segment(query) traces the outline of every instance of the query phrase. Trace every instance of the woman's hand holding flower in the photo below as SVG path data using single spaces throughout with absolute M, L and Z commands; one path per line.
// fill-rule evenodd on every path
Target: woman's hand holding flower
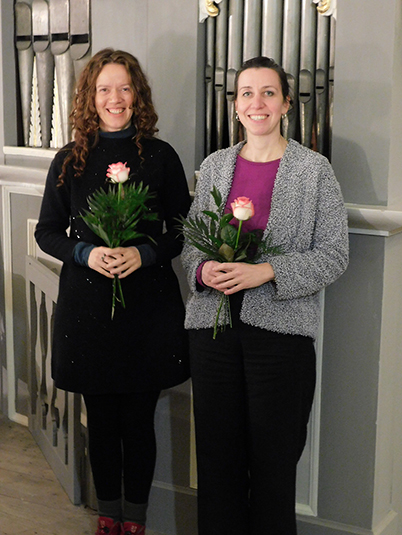
M 108 271 L 113 276 L 117 275 L 119 279 L 125 278 L 126 277 L 141 267 L 142 264 L 141 255 L 136 247 L 118 247 L 111 250 L 110 256 L 106 257 Z
M 88 260 L 88 266 L 105 276 L 112 279 L 116 275 L 121 279 L 126 277 L 141 267 L 142 263 L 140 253 L 136 247 L 120 247 L 111 249 L 106 247 L 97 247 L 91 250 Z
M 88 266 L 96 271 L 109 278 L 113 279 L 113 275 L 110 274 L 108 270 L 108 262 L 110 258 L 111 253 L 113 250 L 109 248 L 101 246 L 102 247 L 95 247 L 90 253 L 88 259 Z
M 208 261 L 203 265 L 201 274 L 202 282 L 207 286 L 216 289 L 216 279 L 219 274 L 221 270 L 222 263 L 212 260 Z
M 275 274 L 272 267 L 269 263 L 251 264 L 239 262 L 229 263 L 220 263 L 216 262 L 217 266 L 211 267 L 211 279 L 213 282 L 213 288 L 224 293 L 226 295 L 231 295 L 241 290 L 253 288 L 257 287 L 275 278 Z M 203 274 L 206 265 L 210 263 L 208 261 L 203 268 Z M 213 274 L 215 271 L 215 277 Z

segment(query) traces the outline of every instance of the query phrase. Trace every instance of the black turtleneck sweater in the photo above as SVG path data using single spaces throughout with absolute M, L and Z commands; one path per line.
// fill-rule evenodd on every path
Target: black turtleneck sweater
M 142 160 L 132 139 L 133 132 L 129 129 L 122 132 L 101 135 L 97 146 L 90 152 L 84 174 L 78 178 L 74 177 L 72 167 L 69 168 L 63 185 L 58 187 L 58 178 L 67 151 L 61 149 L 50 166 L 39 219 L 35 235 L 41 249 L 63 262 L 54 325 L 52 360 L 52 374 L 57 387 L 71 391 L 91 394 L 98 393 L 141 391 L 168 388 L 188 378 L 187 361 L 187 342 L 183 324 L 184 312 L 178 282 L 171 266 L 171 260 L 180 253 L 182 246 L 177 218 L 187 214 L 190 202 L 187 184 L 179 157 L 170 145 L 158 139 L 142 139 Z M 152 237 L 156 244 L 144 238 L 124 245 L 136 245 L 151 250 L 153 264 L 139 269 L 121 281 L 126 304 L 125 310 L 117 302 L 114 319 L 111 321 L 112 281 L 86 266 L 79 265 L 74 259 L 74 252 L 78 244 L 105 245 L 103 241 L 90 230 L 80 216 L 87 207 L 87 198 L 100 188 L 108 188 L 106 173 L 110 163 L 125 162 L 130 169 L 130 182 L 143 182 L 155 196 L 152 200 L 152 210 L 158 212 L 158 220 L 139 222 L 138 231 Z

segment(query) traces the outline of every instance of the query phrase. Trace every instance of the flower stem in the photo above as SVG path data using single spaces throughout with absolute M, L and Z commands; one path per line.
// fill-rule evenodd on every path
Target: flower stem
M 221 310 L 224 302 L 224 298 L 226 297 L 224 293 L 223 292 L 218 306 L 217 313 L 215 321 L 214 328 L 213 339 L 215 339 L 218 331 L 218 322 Z
M 219 303 L 215 320 L 214 326 L 213 339 L 216 339 L 217 334 L 219 330 L 224 330 L 226 326 L 227 321 L 232 328 L 232 321 L 230 307 L 230 301 L 228 296 L 222 293 Z M 224 306 L 225 321 L 224 325 L 219 328 L 218 322 L 222 308 Z
M 113 287 L 112 304 L 112 308 L 111 319 L 113 320 L 114 316 L 116 301 L 116 300 L 121 303 L 122 307 L 125 308 L 125 302 L 122 289 L 121 282 L 117 275 L 115 275 L 113 281 Z M 118 298 L 117 295 L 117 291 L 118 293 Z
M 116 295 L 116 283 L 117 277 L 115 276 L 113 280 L 113 284 L 112 301 L 112 309 L 111 318 L 113 321 L 115 309 Z
M 238 230 L 237 233 L 235 245 L 235 251 L 236 251 L 238 246 L 241 230 L 243 221 L 241 220 L 239 220 Z
M 120 301 L 123 308 L 125 308 L 125 302 L 122 289 L 121 282 L 119 278 L 117 278 L 117 282 L 119 293 L 119 297 L 120 297 L 119 301 Z

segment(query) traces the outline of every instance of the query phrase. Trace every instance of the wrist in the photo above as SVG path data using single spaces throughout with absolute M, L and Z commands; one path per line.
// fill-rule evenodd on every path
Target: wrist
M 264 277 L 266 280 L 265 282 L 275 281 L 275 273 L 271 264 L 267 263 L 262 263 L 264 264 L 260 264 L 264 269 Z

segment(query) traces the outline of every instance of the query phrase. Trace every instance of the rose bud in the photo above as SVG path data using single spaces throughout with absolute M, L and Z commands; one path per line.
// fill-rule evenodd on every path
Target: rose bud
M 246 221 L 253 217 L 254 213 L 254 207 L 253 203 L 249 198 L 245 197 L 237 197 L 231 205 L 233 215 L 237 220 L 242 221 Z
M 119 163 L 110 164 L 107 171 L 106 175 L 112 183 L 123 183 L 129 179 L 130 168 L 126 167 L 126 163 L 118 162 Z

